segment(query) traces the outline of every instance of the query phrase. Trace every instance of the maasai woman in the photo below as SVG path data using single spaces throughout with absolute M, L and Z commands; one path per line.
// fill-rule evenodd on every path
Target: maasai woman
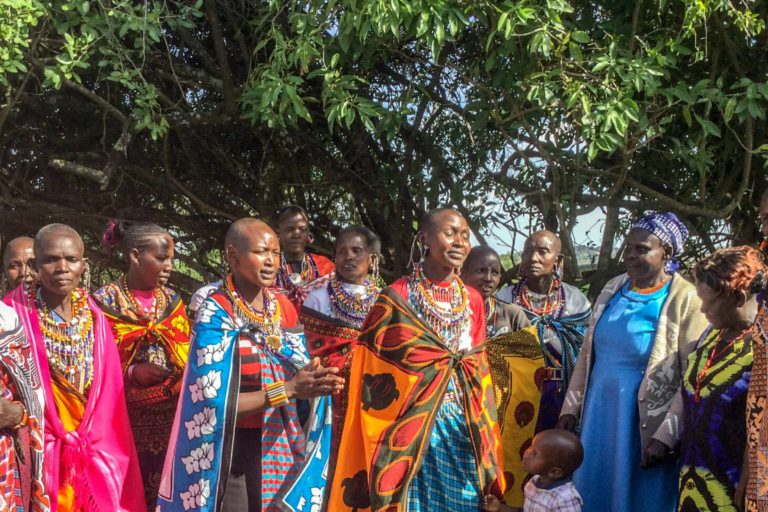
M 295 401 L 339 392 L 343 385 L 336 368 L 323 368 L 317 359 L 310 362 L 305 353 L 301 337 L 287 333 L 284 328 L 295 325 L 298 316 L 287 299 L 270 291 L 279 265 L 280 250 L 276 235 L 268 225 L 258 219 L 246 218 L 233 223 L 226 236 L 225 251 L 232 271 L 220 289 L 206 299 L 197 314 L 179 409 L 173 428 L 159 493 L 158 510 L 249 511 L 275 512 L 282 509 L 278 503 L 288 489 L 304 461 L 307 442 L 298 418 Z
M 522 306 L 532 323 L 538 328 L 538 336 L 546 368 L 537 375 L 527 374 L 524 378 L 532 394 L 534 385 L 540 390 L 539 404 L 534 404 L 535 432 L 539 432 L 556 426 L 568 384 L 581 347 L 591 312 L 590 302 L 577 288 L 562 281 L 563 258 L 560 239 L 552 232 L 545 230 L 532 234 L 525 242 L 520 265 L 521 279 L 516 283 L 499 291 L 498 298 Z M 513 398 L 515 403 L 509 406 L 516 408 L 524 404 L 524 400 L 519 401 Z
M 759 304 L 752 344 L 754 357 L 747 400 L 747 444 L 742 475 L 735 501 L 740 506 L 744 500 L 744 511 L 768 511 L 768 409 L 766 405 L 768 401 L 768 284 L 760 293 L 758 300 Z M 760 245 L 764 249 L 768 238 L 768 189 L 761 198 L 760 213 L 761 228 L 764 240 Z
M 493 297 L 501 277 L 501 264 L 498 254 L 488 246 L 477 246 L 472 248 L 463 266 L 461 276 L 466 284 L 478 290 L 483 298 L 486 312 L 486 350 L 492 376 L 502 438 L 507 489 L 505 500 L 510 506 L 523 507 L 522 489 L 526 482 L 527 473 L 522 467 L 522 455 L 530 445 L 535 434 L 534 428 L 541 392 L 532 376 L 544 368 L 544 360 L 538 340 L 537 329 L 531 325 L 523 309 L 516 305 L 507 303 Z
M 370 230 L 362 226 L 350 226 L 339 231 L 337 236 L 334 261 L 337 272 L 325 288 L 314 290 L 304 301 L 299 320 L 304 326 L 307 347 L 310 355 L 319 357 L 324 366 L 333 366 L 339 369 L 339 376 L 345 380 L 345 389 L 348 389 L 349 370 L 352 362 L 352 349 L 356 346 L 361 327 L 380 291 L 376 285 L 378 274 L 378 255 L 381 249 L 379 238 Z M 333 396 L 332 453 L 329 463 L 329 482 L 332 478 L 347 403 L 347 392 Z M 366 277 L 369 273 L 373 274 L 371 280 Z
M 103 237 L 104 246 L 110 251 L 120 245 L 128 261 L 128 270 L 117 282 L 104 286 L 94 294 L 94 298 L 106 315 L 118 346 L 125 383 L 127 405 L 144 485 L 147 508 L 152 510 L 156 503 L 158 486 L 176 408 L 180 386 L 189 348 L 189 326 L 183 303 L 176 292 L 165 286 L 170 276 L 174 253 L 174 242 L 167 231 L 153 224 L 112 221 Z
M 583 498 L 585 511 L 648 511 L 671 512 L 676 508 L 677 497 L 678 465 L 669 452 L 679 443 L 682 418 L 682 402 L 677 399 L 688 359 L 707 323 L 700 311 L 701 303 L 693 286 L 676 273 L 688 231 L 673 213 L 651 213 L 642 217 L 628 233 L 623 257 L 627 272 L 609 281 L 600 293 L 567 394 L 559 426 L 571 430 L 575 429 L 577 418 L 581 418 L 581 440 L 584 447 L 584 462 L 574 475 L 574 481 Z
M 50 509 L 50 503 L 44 486 L 43 469 L 43 393 L 36 365 L 29 344 L 17 315 L 12 308 L 0 302 L 0 511 L 46 511 Z
M 762 288 L 766 270 L 761 253 L 747 246 L 722 249 L 697 263 L 693 270 L 697 294 L 702 302 L 702 311 L 711 325 L 701 335 L 697 348 L 690 356 L 681 391 L 683 410 L 682 436 L 680 450 L 681 462 L 679 512 L 736 512 L 735 493 L 739 480 L 746 442 L 745 408 L 752 364 L 752 328 L 757 312 L 755 293 Z
M 36 275 L 32 268 L 30 261 L 34 257 L 33 252 L 33 239 L 29 237 L 17 237 L 8 242 L 3 257 L 3 287 L 4 293 L 9 293 L 20 285 L 25 284 L 30 285 L 34 283 L 36 279 Z
M 313 241 L 309 229 L 309 220 L 307 214 L 301 207 L 293 205 L 286 205 L 279 210 L 276 217 L 279 239 L 281 247 L 280 264 L 274 286 L 291 300 L 295 308 L 299 310 L 306 296 L 315 289 L 324 287 L 334 271 L 334 265 L 329 259 L 321 255 L 310 253 L 306 246 Z
M 501 494 L 505 482 L 501 465 L 500 441 L 491 379 L 483 346 L 485 335 L 485 317 L 481 296 L 474 290 L 465 286 L 457 274 L 470 249 L 470 232 L 465 219 L 454 210 L 441 209 L 428 213 L 420 223 L 417 237 L 422 247 L 422 263 L 414 266 L 413 273 L 384 289 L 369 313 L 354 355 L 350 376 L 349 402 L 328 509 L 335 512 L 373 510 L 425 511 L 430 510 L 479 511 L 484 493 Z
M 34 240 L 35 264 L 40 283 L 32 287 L 19 287 L 12 294 L 11 303 L 22 322 L 40 374 L 45 396 L 44 423 L 45 485 L 49 495 L 52 509 L 60 512 L 105 510 L 124 511 L 146 511 L 143 488 L 127 412 L 119 357 L 109 324 L 101 311 L 85 289 L 76 288 L 86 266 L 83 256 L 83 242 L 77 232 L 64 224 L 50 224 L 39 231 Z

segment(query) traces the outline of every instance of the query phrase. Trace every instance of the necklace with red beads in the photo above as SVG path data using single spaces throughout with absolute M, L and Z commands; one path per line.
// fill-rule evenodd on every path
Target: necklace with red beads
M 751 329 L 751 327 L 745 330 L 725 345 L 722 349 L 718 350 L 718 346 L 723 337 L 724 331 L 719 332 L 714 342 L 713 347 L 704 366 L 697 376 L 694 394 L 694 400 L 697 404 L 700 400 L 700 394 L 702 381 L 706 375 L 714 360 L 722 355 L 737 342 L 743 339 L 744 337 Z
M 94 345 L 93 324 L 93 318 L 88 303 L 88 293 L 83 289 L 76 289 L 72 290 L 71 307 L 71 321 L 56 321 L 54 314 L 42 300 L 40 292 L 41 284 L 33 288 L 28 286 L 26 291 L 35 304 L 43 337 L 48 361 L 53 366 L 82 394 L 90 387 L 93 379 L 93 349 Z
M 426 277 L 420 265 L 416 263 L 412 274 L 407 277 L 409 302 L 414 305 L 420 315 L 444 341 L 452 345 L 456 343 L 458 338 L 468 325 L 470 320 L 470 310 L 468 296 L 466 288 L 458 275 L 454 275 L 451 283 L 446 286 L 434 282 Z
M 167 298 L 164 290 L 162 286 L 158 287 L 153 290 L 154 298 L 152 305 L 148 307 L 144 307 L 132 292 L 128 286 L 127 277 L 124 273 L 118 282 L 122 292 L 129 301 L 132 311 L 139 316 L 151 319 L 158 319 L 167 306 Z
M 565 299 L 565 289 L 559 278 L 552 276 L 548 292 L 544 296 L 544 304 L 540 307 L 535 307 L 534 303 L 541 300 L 541 294 L 536 294 L 528 288 L 525 278 L 522 279 L 515 284 L 513 290 L 516 303 L 538 316 L 552 316 L 556 318 L 561 318 L 564 313 L 566 300 Z
M 365 281 L 365 295 L 358 296 L 345 289 L 339 275 L 336 275 L 329 283 L 327 288 L 330 302 L 332 308 L 337 317 L 351 324 L 358 328 L 362 327 L 370 309 L 378 297 L 378 292 L 374 284 L 367 279 Z

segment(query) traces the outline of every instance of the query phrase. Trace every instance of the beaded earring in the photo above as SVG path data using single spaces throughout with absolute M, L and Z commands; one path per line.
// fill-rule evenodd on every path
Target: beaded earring
M 307 238 L 307 242 L 308 244 L 312 244 L 314 241 L 314 236 L 310 233 L 308 233 Z
M 84 287 L 86 291 L 90 291 L 91 287 L 91 276 L 89 262 L 85 259 L 85 266 L 84 271 L 81 277 L 83 284 L 84 282 Z
M 563 277 L 562 276 L 564 265 L 563 258 L 559 258 L 561 259 L 558 259 L 553 269 L 553 274 L 554 272 L 555 277 L 559 278 Z
M 222 260 L 220 266 L 220 274 L 224 279 L 229 273 L 228 264 L 226 260 L 224 259 L 222 254 Z
M 420 262 L 422 262 L 424 261 L 429 249 L 429 247 L 427 244 L 423 244 L 420 256 Z
M 414 251 L 416 247 L 418 236 L 418 232 L 413 238 L 410 250 L 408 268 L 414 268 Z

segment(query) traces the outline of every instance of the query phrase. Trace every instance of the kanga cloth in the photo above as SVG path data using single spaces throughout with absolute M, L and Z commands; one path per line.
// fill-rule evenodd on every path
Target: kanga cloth
M 353 350 L 357 344 L 361 330 L 338 319 L 332 318 L 307 307 L 302 307 L 299 322 L 303 325 L 306 344 L 310 357 L 319 357 L 324 367 L 337 367 L 340 371 L 338 376 L 344 379 L 344 390 L 340 393 L 331 396 L 333 413 L 332 420 L 332 430 L 328 474 L 328 480 L 332 481 L 348 402 L 349 382 Z
M 24 404 L 28 414 L 27 426 L 16 432 L 17 442 L 14 444 L 14 434 L 7 428 L 0 435 L 0 448 L 7 464 L 6 471 L 1 472 L 10 477 L 0 484 L 0 494 L 7 503 L 1 508 L 4 510 L 11 505 L 10 499 L 19 502 L 25 511 L 50 511 L 50 502 L 44 486 L 43 449 L 43 434 L 44 422 L 42 405 L 44 398 L 40 379 L 27 337 L 15 312 L 3 303 L 0 303 L 0 372 L 8 383 L 0 383 L 8 399 L 13 400 L 9 387 L 13 389 L 16 398 Z
M 740 477 L 746 440 L 746 426 L 744 414 L 753 359 L 752 350 L 752 333 L 748 332 L 744 337 L 730 345 L 722 341 L 718 344 L 719 331 L 709 326 L 702 335 L 696 350 L 688 356 L 688 367 L 681 390 L 683 402 L 683 421 L 680 454 L 681 458 L 679 512 L 715 511 L 720 512 L 737 512 L 734 496 Z M 699 399 L 695 397 L 699 387 Z
M 236 319 L 230 299 L 220 290 L 207 297 L 198 311 L 192 334 L 190 353 L 165 463 L 158 496 L 158 511 L 179 511 L 184 510 L 219 511 L 221 507 L 231 466 L 240 382 L 240 343 L 247 343 L 259 357 L 262 389 L 273 382 L 289 380 L 293 372 L 309 362 L 301 336 L 284 333 L 278 353 L 267 347 L 265 334 Z M 295 400 L 283 407 L 268 408 L 263 412 L 261 452 L 262 466 L 261 511 L 268 512 L 282 510 L 283 497 L 301 472 L 307 449 L 307 439 L 299 424 Z M 313 415 L 312 424 L 321 429 L 328 423 L 326 432 L 330 434 L 329 416 Z M 313 429 L 309 434 L 309 453 L 315 454 L 318 441 Z
M 525 487 L 525 504 L 523 508 L 523 512 L 581 512 L 582 508 L 582 499 L 575 486 L 570 478 L 564 482 L 558 482 L 556 485 L 548 487 L 539 487 L 539 475 L 535 475 L 528 482 Z
M 765 302 L 768 298 L 768 293 L 764 290 L 761 295 L 761 303 L 754 327 L 752 345 L 754 358 L 749 386 L 746 411 L 747 433 L 747 447 L 749 475 L 745 499 L 745 511 L 750 512 L 768 512 L 768 413 L 765 409 L 768 405 L 768 312 Z
M 424 322 L 395 289 L 388 287 L 383 290 L 368 315 L 355 351 L 350 375 L 349 401 L 328 508 L 332 512 L 356 511 L 390 512 L 410 510 L 407 498 L 409 489 L 420 468 L 425 452 L 429 447 L 432 428 L 452 377 L 456 380 L 475 458 L 474 469 L 481 493 L 492 493 L 500 496 L 504 489 L 501 448 L 492 383 L 483 346 L 477 346 L 468 351 L 452 352 Z
M 492 377 L 501 433 L 507 489 L 504 497 L 507 504 L 514 507 L 523 507 L 524 489 L 528 474 L 522 467 L 522 457 L 532 442 L 538 417 L 545 362 L 539 343 L 539 331 L 535 325 L 520 330 L 491 338 L 486 341 L 486 351 Z
M 125 401 L 122 373 L 117 349 L 109 324 L 94 300 L 89 297 L 88 304 L 93 320 L 93 379 L 80 423 L 76 429 L 68 431 L 60 415 L 52 379 L 53 375 L 49 366 L 44 339 L 34 301 L 29 299 L 23 287 L 18 287 L 11 296 L 11 305 L 19 316 L 31 345 L 33 357 L 38 369 L 44 393 L 44 479 L 52 510 L 57 510 L 59 490 L 70 484 L 74 490 L 75 506 L 86 512 L 101 510 L 135 512 L 146 510 L 143 488 Z
M 135 311 L 129 299 L 119 284 L 111 283 L 99 289 L 94 295 L 111 326 L 120 355 L 124 376 L 131 365 L 149 362 L 161 365 L 172 372 L 163 383 L 147 388 L 140 387 L 126 380 L 125 385 L 128 410 L 145 490 L 145 497 L 148 509 L 153 509 L 156 503 L 158 487 L 174 417 L 183 373 L 189 348 L 189 324 L 181 296 L 166 286 L 162 290 L 167 299 L 167 305 L 157 318 L 150 318 Z

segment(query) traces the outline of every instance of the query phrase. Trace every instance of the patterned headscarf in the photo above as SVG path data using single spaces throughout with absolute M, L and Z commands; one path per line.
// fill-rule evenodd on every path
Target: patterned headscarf
M 679 263 L 677 259 L 683 252 L 684 248 L 684 244 L 690 234 L 684 224 L 678 219 L 676 215 L 670 212 L 665 213 L 647 212 L 644 216 L 637 221 L 633 228 L 641 228 L 650 232 L 659 238 L 665 246 L 672 248 L 672 257 L 666 262 L 665 271 L 670 274 L 674 274 L 679 268 Z

